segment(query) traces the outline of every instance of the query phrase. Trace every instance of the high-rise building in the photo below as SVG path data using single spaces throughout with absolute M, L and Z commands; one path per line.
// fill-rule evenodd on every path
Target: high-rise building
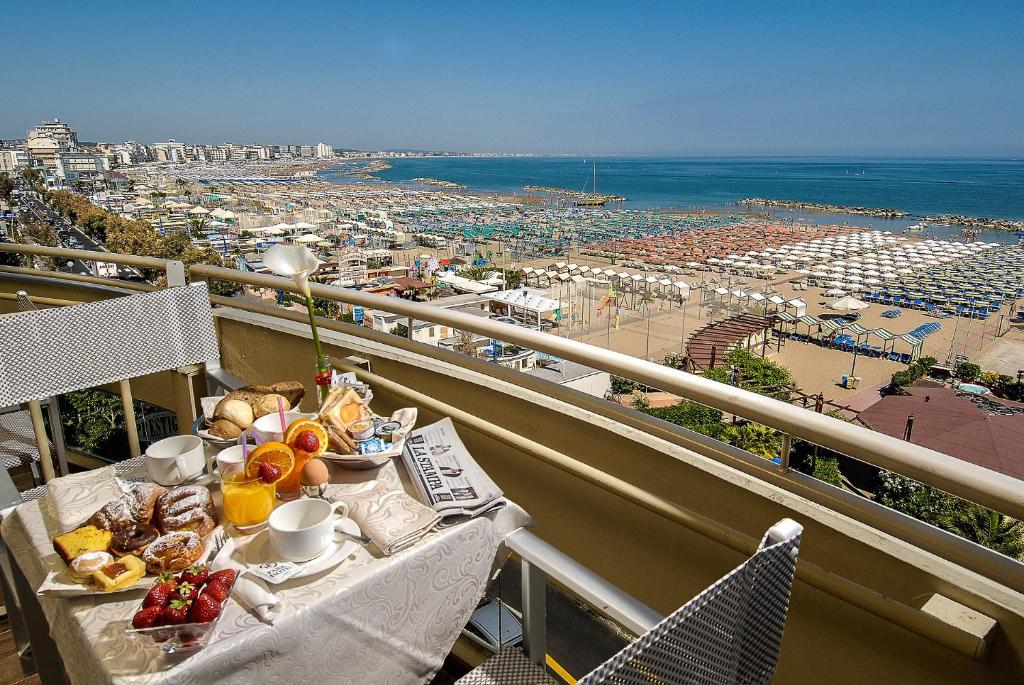
M 44 122 L 36 127 L 28 131 L 27 138 L 30 141 L 35 138 L 50 138 L 63 145 L 65 149 L 70 150 L 77 148 L 79 143 L 77 133 L 66 123 L 56 118 L 51 122 Z
M 299 148 L 299 155 L 302 157 L 313 157 L 313 147 L 309 145 L 301 145 Z
M 334 156 L 334 151 L 333 147 L 325 143 L 321 142 L 316 147 L 316 157 L 321 158 L 329 158 Z
M 55 138 L 43 136 L 28 137 L 26 147 L 33 157 L 49 170 L 55 170 L 57 166 L 57 159 L 60 153 L 68 151 L 68 146 Z

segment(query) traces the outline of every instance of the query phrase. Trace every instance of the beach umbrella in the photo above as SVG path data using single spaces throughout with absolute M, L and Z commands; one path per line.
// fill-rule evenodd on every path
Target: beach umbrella
M 847 291 L 840 288 L 831 288 L 825 292 L 826 295 L 833 296 L 839 296 L 846 295 Z

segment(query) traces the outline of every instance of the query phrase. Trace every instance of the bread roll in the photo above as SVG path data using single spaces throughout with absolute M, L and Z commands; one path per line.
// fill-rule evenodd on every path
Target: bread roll
M 241 429 L 246 429 L 250 427 L 254 419 L 254 415 L 252 407 L 246 402 L 227 397 L 219 402 L 214 411 L 214 420 L 226 420 L 231 422 Z
M 220 438 L 233 440 L 238 438 L 243 429 L 239 427 L 230 421 L 225 419 L 221 419 L 214 422 L 214 424 L 210 427 L 209 432 L 213 435 Z
M 257 418 L 277 412 L 278 408 L 278 399 L 282 402 L 286 412 L 291 408 L 287 398 L 281 395 L 272 393 L 255 397 L 250 403 L 255 417 Z
M 262 395 L 277 394 L 283 396 L 286 400 L 286 408 L 290 409 L 297 406 L 305 395 L 305 389 L 302 384 L 297 381 L 284 381 L 270 385 L 251 385 L 232 391 L 225 398 L 239 400 L 252 404 Z

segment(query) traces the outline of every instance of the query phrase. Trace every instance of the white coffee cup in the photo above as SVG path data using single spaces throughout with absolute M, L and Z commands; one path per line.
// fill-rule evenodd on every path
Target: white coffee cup
M 216 467 L 211 469 L 212 474 L 219 477 L 226 467 L 233 464 L 241 464 L 244 460 L 244 455 L 243 445 L 234 445 L 218 452 L 215 459 Z M 251 445 L 247 448 L 251 451 L 256 447 Z
M 316 557 L 324 551 L 332 539 L 338 521 L 348 513 L 348 507 L 343 501 L 332 502 L 323 499 L 309 498 L 292 501 L 280 506 L 272 512 L 268 520 L 270 545 L 275 554 L 281 559 L 296 562 L 307 561 Z
M 252 428 L 259 432 L 266 440 L 273 441 L 280 441 L 284 438 L 279 413 L 276 411 L 258 418 L 252 423 Z M 284 414 L 286 427 L 299 418 L 317 419 L 317 413 L 306 413 L 294 411 L 286 411 Z
M 192 435 L 179 435 L 164 439 L 150 445 L 145 452 L 148 476 L 153 482 L 167 486 L 179 485 L 200 476 L 207 465 L 203 441 L 199 437 Z

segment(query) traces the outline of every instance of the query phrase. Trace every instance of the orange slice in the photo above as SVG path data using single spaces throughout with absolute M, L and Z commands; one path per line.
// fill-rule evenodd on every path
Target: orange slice
M 295 456 L 291 448 L 281 442 L 269 441 L 254 449 L 249 455 L 245 465 L 246 475 L 250 478 L 259 478 L 259 464 L 266 462 L 272 463 L 281 469 L 281 474 L 278 481 L 286 479 L 292 472 L 295 466 Z
M 309 453 L 311 457 L 318 457 L 322 455 L 327 451 L 329 438 L 326 428 L 318 422 L 312 419 L 304 418 L 300 418 L 290 424 L 287 428 L 284 435 L 284 442 L 294 450 L 297 436 L 302 432 L 308 430 L 314 433 L 317 437 L 319 444 L 318 450 Z

